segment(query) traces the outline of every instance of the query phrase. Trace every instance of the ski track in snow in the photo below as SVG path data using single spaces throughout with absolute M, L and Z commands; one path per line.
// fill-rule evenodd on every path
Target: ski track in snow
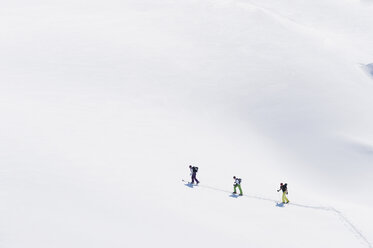
M 353 233 L 355 237 L 361 241 L 369 248 L 373 248 L 372 244 L 368 241 L 368 240 L 362 233 L 347 217 L 343 215 L 341 211 L 338 210 L 333 207 L 315 206 L 308 205 L 295 203 L 291 203 L 291 207 L 292 206 L 317 210 L 327 211 L 335 213 L 339 218 L 344 225 Z M 242 198 L 243 197 L 245 197 L 259 200 L 272 202 L 277 204 L 279 202 L 275 200 L 268 198 L 252 195 L 243 194 Z M 200 187 L 222 192 L 231 194 L 231 191 L 226 190 L 206 185 L 200 184 L 196 187 Z M 193 186 L 188 186 L 190 185 L 187 181 L 183 180 L 186 186 L 193 188 Z

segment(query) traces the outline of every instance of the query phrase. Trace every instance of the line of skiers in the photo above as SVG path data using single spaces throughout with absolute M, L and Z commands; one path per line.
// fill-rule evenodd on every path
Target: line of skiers
M 195 181 L 197 186 L 199 184 L 199 180 L 196 177 L 198 171 L 198 167 L 190 165 L 189 165 L 191 180 L 193 180 L 189 183 L 194 185 Z M 288 194 L 287 183 L 280 183 L 280 189 L 277 190 L 277 192 L 281 191 L 283 192 L 282 197 L 282 203 L 286 203 L 285 204 L 289 203 L 289 201 L 286 195 Z M 240 192 L 240 194 L 238 195 L 242 196 L 243 194 L 241 186 L 241 183 L 242 179 L 235 176 L 233 176 L 234 181 L 233 188 L 234 190 L 232 194 L 237 194 L 236 188 L 238 188 Z

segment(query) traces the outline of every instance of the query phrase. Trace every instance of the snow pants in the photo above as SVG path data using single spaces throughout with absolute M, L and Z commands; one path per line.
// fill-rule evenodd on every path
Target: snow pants
M 242 189 L 240 185 L 241 184 L 235 184 L 234 187 L 234 193 L 238 193 L 236 191 L 237 186 L 239 190 L 241 195 L 244 193 L 242 193 Z
M 192 175 L 191 180 L 192 178 L 192 182 L 190 183 L 194 184 L 195 180 L 198 185 L 199 183 L 199 181 L 196 177 L 196 172 L 193 172 Z
M 287 191 L 283 192 L 282 198 L 282 202 L 284 203 L 288 203 L 289 201 L 287 197 L 286 196 L 286 192 Z

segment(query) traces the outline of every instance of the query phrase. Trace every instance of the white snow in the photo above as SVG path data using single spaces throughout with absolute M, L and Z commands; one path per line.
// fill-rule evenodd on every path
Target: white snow
M 251 247 L 328 248 L 373 247 L 372 191 L 373 187 L 373 83 L 369 68 L 373 60 L 373 5 L 371 1 L 345 0 L 285 1 L 263 0 L 181 0 L 177 1 L 123 0 L 70 0 L 36 1 L 15 0 L 2 3 L 0 11 L 0 202 L 0 246 L 6 248 L 43 247 Z M 189 180 L 189 163 L 198 166 L 201 185 L 192 189 L 180 180 Z M 280 182 L 288 182 L 290 205 L 278 206 L 282 194 L 276 192 Z M 243 198 L 231 197 L 233 175 L 242 178 Z

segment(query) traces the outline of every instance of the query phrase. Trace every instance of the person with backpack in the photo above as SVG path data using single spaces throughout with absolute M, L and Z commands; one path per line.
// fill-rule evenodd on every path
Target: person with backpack
M 285 204 L 289 203 L 289 201 L 286 195 L 288 194 L 287 185 L 287 183 L 283 184 L 282 182 L 280 185 L 280 189 L 277 190 L 278 193 L 281 189 L 283 193 L 282 198 L 282 203 L 287 203 Z
M 237 186 L 240 192 L 239 196 L 240 195 L 241 196 L 243 195 L 242 191 L 241 184 L 242 179 L 238 178 L 237 179 L 234 175 L 233 177 L 234 181 L 234 185 L 232 186 L 234 186 L 234 190 L 233 194 L 234 194 L 238 193 L 236 191 Z
M 198 171 L 198 167 L 197 167 L 190 165 L 189 164 L 189 168 L 191 172 L 191 180 L 192 178 L 191 184 L 195 184 L 194 183 L 195 180 L 197 185 L 199 184 L 199 180 L 196 177 L 196 175 Z

